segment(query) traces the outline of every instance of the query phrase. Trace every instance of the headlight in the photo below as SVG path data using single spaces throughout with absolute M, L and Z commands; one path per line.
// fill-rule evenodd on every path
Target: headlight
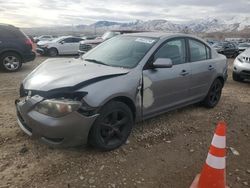
M 36 105 L 35 110 L 40 113 L 43 114 L 54 117 L 61 117 L 66 115 L 70 113 L 79 109 L 81 105 L 81 102 L 77 101 L 69 100 L 60 100 L 52 99 L 50 100 L 45 100 L 41 102 Z
M 244 61 L 243 57 L 242 56 L 238 56 L 237 59 L 239 62 L 243 63 Z

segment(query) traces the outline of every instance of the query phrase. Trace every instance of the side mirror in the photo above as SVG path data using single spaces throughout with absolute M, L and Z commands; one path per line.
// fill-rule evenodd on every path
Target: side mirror
M 60 44 L 64 44 L 66 42 L 64 41 L 60 41 Z
M 173 65 L 172 60 L 168 58 L 160 58 L 156 59 L 157 60 L 153 63 L 153 67 L 156 68 L 171 68 Z

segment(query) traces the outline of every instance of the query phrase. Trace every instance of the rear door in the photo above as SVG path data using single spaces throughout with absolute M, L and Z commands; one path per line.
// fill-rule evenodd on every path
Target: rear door
M 155 53 L 152 58 L 151 64 L 158 58 L 170 58 L 173 63 L 173 68 L 148 68 L 143 71 L 143 114 L 144 118 L 166 110 L 166 109 L 174 107 L 186 103 L 189 95 L 188 91 L 190 83 L 191 75 L 191 69 L 186 57 L 186 44 L 184 38 L 177 38 L 170 40 L 166 41 Z
M 213 81 L 216 74 L 216 62 L 215 60 L 211 58 L 211 50 L 209 46 L 208 46 L 204 43 L 198 40 L 189 38 L 188 40 L 190 53 L 189 54 L 189 60 L 192 72 L 191 82 L 190 87 L 190 100 L 196 100 L 204 98 L 207 94 L 208 90 L 210 87 Z

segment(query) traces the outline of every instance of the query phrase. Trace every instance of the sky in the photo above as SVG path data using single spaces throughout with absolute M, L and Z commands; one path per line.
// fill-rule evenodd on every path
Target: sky
M 242 16 L 250 16 L 249 9 L 250 11 L 250 0 L 221 0 L 223 1 L 215 0 L 0 0 L 0 23 L 4 23 L 13 24 L 19 27 L 34 27 L 45 26 L 68 25 L 91 24 L 97 21 L 103 20 L 123 22 L 129 22 L 137 20 L 143 20 L 164 19 L 175 22 L 184 22 L 202 18 L 210 17 L 221 18 L 219 17 Z

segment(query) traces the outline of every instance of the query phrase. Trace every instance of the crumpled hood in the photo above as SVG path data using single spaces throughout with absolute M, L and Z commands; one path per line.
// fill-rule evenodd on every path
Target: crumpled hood
M 74 88 L 75 86 L 80 87 L 75 89 L 77 89 L 84 87 L 85 83 L 89 84 L 106 79 L 113 77 L 122 75 L 128 73 L 130 69 L 126 69 L 118 67 L 113 67 L 92 63 L 84 61 L 80 59 L 58 58 L 53 59 L 49 59 L 44 62 L 33 71 L 24 79 L 23 83 L 24 89 L 28 90 L 47 91 L 56 89 L 61 88 Z
M 39 45 L 42 46 L 40 45 L 45 45 L 53 43 L 52 40 L 47 40 L 43 41 L 40 41 L 36 44 Z

